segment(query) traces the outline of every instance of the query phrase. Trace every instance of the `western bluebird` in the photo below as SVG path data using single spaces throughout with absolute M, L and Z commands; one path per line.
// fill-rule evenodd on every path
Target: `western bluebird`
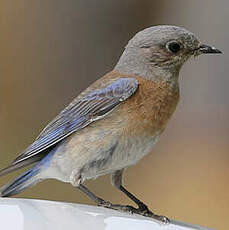
M 181 27 L 163 25 L 146 28 L 135 35 L 128 43 L 115 68 L 90 86 L 77 97 L 50 123 L 46 127 L 31 145 L 20 155 L 16 158 L 10 166 L 0 171 L 0 176 L 35 162 L 37 162 L 32 168 L 8 184 L 1 188 L 1 196 L 5 197 L 14 195 L 44 179 L 53 178 L 70 183 L 86 194 L 99 205 L 119 210 L 127 211 L 153 217 L 163 221 L 168 221 L 165 217 L 153 214 L 146 205 L 125 189 L 122 183 L 124 169 L 135 164 L 143 157 L 150 152 L 164 130 L 170 117 L 173 113 L 179 100 L 179 90 L 178 77 L 180 69 L 184 62 L 192 56 L 196 56 L 205 53 L 222 53 L 213 47 L 201 44 L 194 34 Z M 106 174 L 111 174 L 111 183 L 137 204 L 138 208 L 128 206 L 112 204 L 96 196 L 82 184 L 87 179 L 93 179 Z

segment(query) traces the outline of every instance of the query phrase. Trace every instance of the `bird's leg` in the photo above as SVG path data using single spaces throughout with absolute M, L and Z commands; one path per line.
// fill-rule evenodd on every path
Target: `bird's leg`
M 122 180 L 123 172 L 125 170 L 118 170 L 114 172 L 111 177 L 111 182 L 113 186 L 117 188 L 130 198 L 133 202 L 137 204 L 138 208 L 134 210 L 133 211 L 133 212 L 144 216 L 151 217 L 160 221 L 167 223 L 169 223 L 169 219 L 167 217 L 158 215 L 155 214 L 148 209 L 147 205 L 146 205 L 136 197 L 128 191 L 126 190 L 122 184 Z
M 113 204 L 109 202 L 102 199 L 103 198 L 98 197 L 84 186 L 85 185 L 80 184 L 76 187 L 79 189 L 88 196 L 99 206 L 100 206 L 113 209 L 116 210 L 124 211 L 132 213 L 137 211 L 136 210 L 134 207 L 130 206 L 121 205 L 117 204 Z
M 111 205 L 112 204 L 108 202 L 103 200 L 103 199 L 98 197 L 84 186 L 85 185 L 80 184 L 76 187 L 79 189 L 89 197 L 98 205 L 103 206 L 107 206 L 107 207 Z

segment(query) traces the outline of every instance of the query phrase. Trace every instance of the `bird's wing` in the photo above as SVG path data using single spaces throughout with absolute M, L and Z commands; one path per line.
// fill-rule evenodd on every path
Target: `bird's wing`
M 135 93 L 138 87 L 138 83 L 137 79 L 133 78 L 119 78 L 119 79 L 110 84 L 104 88 L 90 91 L 85 95 L 81 96 L 81 95 L 77 98 L 67 107 L 50 123 L 46 127 L 41 133 L 35 141 L 20 155 L 14 160 L 13 165 L 17 164 L 34 156 L 52 146 L 68 136 L 73 133 L 83 128 L 91 123 L 104 117 L 105 116 L 123 101 L 124 101 L 128 98 Z

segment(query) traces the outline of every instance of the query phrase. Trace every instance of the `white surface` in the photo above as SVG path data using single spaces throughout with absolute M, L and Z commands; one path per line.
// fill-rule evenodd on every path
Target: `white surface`
M 173 221 L 169 224 L 162 224 L 151 219 L 137 215 L 133 215 L 120 212 L 100 207 L 76 204 L 58 202 L 27 199 L 5 198 L 0 198 L 0 229 L 9 230 L 83 230 L 137 230 L 202 230 L 207 230 L 207 229 L 189 224 Z

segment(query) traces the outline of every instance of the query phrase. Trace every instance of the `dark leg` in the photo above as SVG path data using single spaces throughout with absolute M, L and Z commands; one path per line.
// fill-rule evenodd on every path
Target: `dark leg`
M 105 204 L 103 205 L 107 204 L 108 207 L 109 203 L 110 202 L 107 202 L 102 199 L 98 197 L 84 186 L 85 185 L 80 184 L 77 188 L 78 188 L 84 193 L 88 196 L 98 205 L 102 205 Z
M 132 213 L 136 212 L 136 209 L 134 207 L 126 205 L 113 204 L 98 197 L 84 186 L 84 185 L 81 184 L 76 187 L 78 188 L 84 193 L 92 199 L 97 205 L 116 210 L 128 212 Z
M 139 208 L 134 210 L 136 211 L 132 211 L 135 213 L 150 217 L 154 218 L 163 222 L 169 222 L 169 220 L 168 218 L 164 216 L 160 216 L 155 214 L 148 209 L 147 205 L 146 205 L 136 197 L 124 188 L 122 184 L 122 180 L 123 172 L 125 170 L 117 170 L 119 171 L 115 171 L 112 175 L 111 180 L 112 185 L 119 189 L 121 191 L 130 198 L 133 202 L 137 204 L 138 207 Z

